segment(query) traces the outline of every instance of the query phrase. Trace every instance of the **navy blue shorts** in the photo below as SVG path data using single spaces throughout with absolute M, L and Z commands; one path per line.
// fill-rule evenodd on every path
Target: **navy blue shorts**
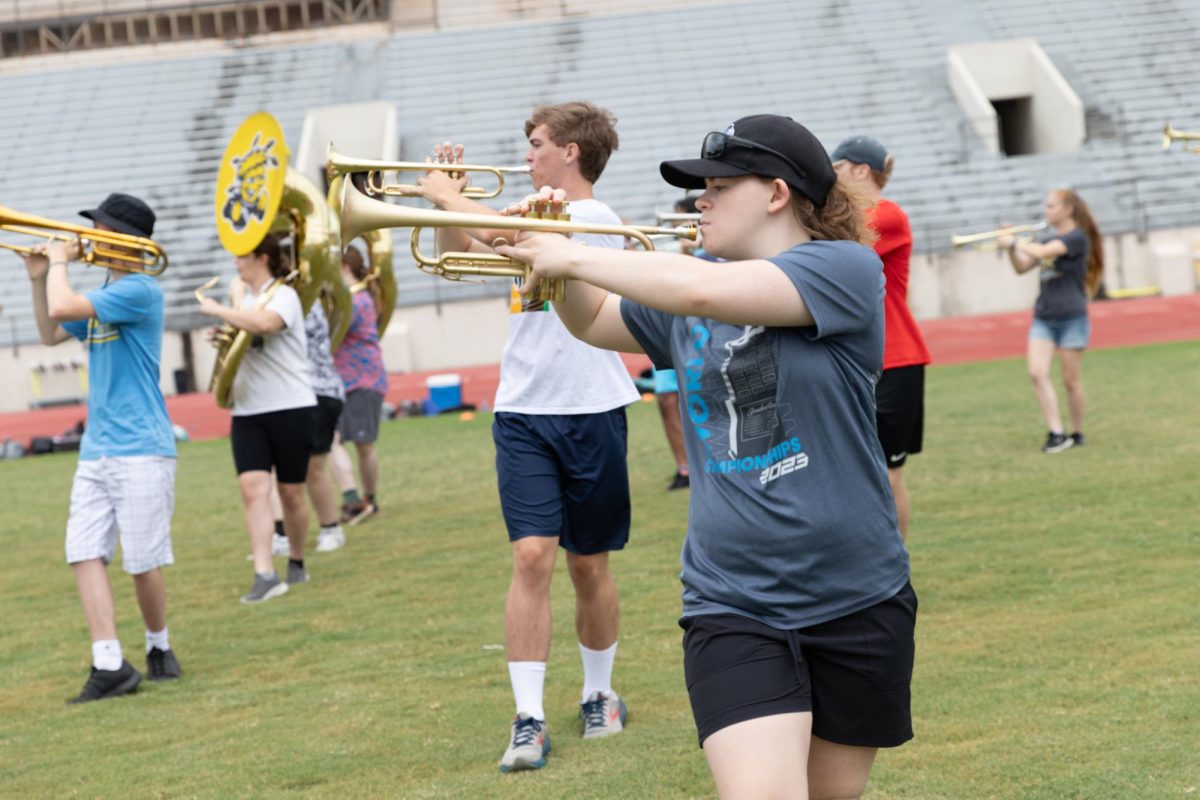
M 528 536 L 557 537 L 561 546 L 572 554 L 589 555 L 622 549 L 628 540 L 631 514 L 627 465 L 627 425 L 624 407 L 601 413 L 574 415 L 537 415 L 497 412 L 493 425 L 499 493 L 510 542 Z

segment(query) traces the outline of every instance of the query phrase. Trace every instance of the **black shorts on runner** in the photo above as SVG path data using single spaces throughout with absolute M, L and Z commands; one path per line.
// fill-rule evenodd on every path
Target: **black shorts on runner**
M 343 402 L 334 397 L 317 395 L 317 403 L 312 430 L 311 455 L 324 455 L 330 452 L 343 406 Z
M 746 617 L 730 614 L 701 615 L 681 618 L 686 682 L 701 747 L 709 735 L 734 724 L 777 714 L 813 712 L 812 734 L 836 744 L 867 747 L 893 747 L 913 738 L 910 707 L 917 597 L 908 583 L 897 595 L 865 609 L 821 624 L 794 630 L 778 630 Z
M 876 387 L 876 416 L 878 435 L 889 470 L 903 467 L 908 456 L 922 451 L 924 407 L 924 377 L 925 369 L 922 364 L 884 370 Z
M 310 406 L 245 416 L 232 416 L 231 441 L 237 475 L 258 470 L 270 472 L 274 467 L 278 483 L 305 483 L 312 438 L 311 433 L 316 406 Z

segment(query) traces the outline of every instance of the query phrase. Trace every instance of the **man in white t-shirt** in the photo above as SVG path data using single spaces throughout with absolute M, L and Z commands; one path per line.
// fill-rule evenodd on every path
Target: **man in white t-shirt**
M 618 354 L 584 345 L 567 331 L 548 302 L 526 304 L 513 288 L 510 329 L 502 357 L 493 428 L 501 504 L 513 553 L 513 574 L 505 608 L 505 635 L 509 672 L 516 703 L 509 744 L 500 763 L 501 771 L 541 768 L 550 749 L 543 707 L 544 676 L 551 640 L 550 584 L 558 546 L 564 547 L 576 597 L 575 619 L 584 673 L 580 710 L 585 740 L 620 733 L 626 718 L 626 705 L 612 689 L 611 678 L 617 643 L 619 608 L 617 588 L 609 570 L 608 553 L 625 547 L 630 525 L 625 408 L 639 396 Z M 549 186 L 564 190 L 573 222 L 620 224 L 617 214 L 593 197 L 593 186 L 618 143 L 612 114 L 589 103 L 573 102 L 536 108 L 524 128 L 530 145 L 525 157 L 535 188 Z M 456 212 L 497 213 L 461 195 L 464 180 L 433 169 L 419 180 L 424 196 L 440 208 Z M 489 252 L 491 243 L 512 237 L 512 232 L 439 229 L 440 250 Z M 593 246 L 623 248 L 622 237 L 578 234 L 577 239 Z M 435 147 L 436 160 L 463 164 L 461 145 Z

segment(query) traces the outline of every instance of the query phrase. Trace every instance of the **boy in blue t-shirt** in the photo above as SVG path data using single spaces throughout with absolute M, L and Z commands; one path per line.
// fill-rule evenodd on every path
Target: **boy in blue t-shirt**
M 73 337 L 87 344 L 89 380 L 88 419 L 72 489 L 66 537 L 67 562 L 72 566 L 92 641 L 93 667 L 82 692 L 68 702 L 78 703 L 133 693 L 143 677 L 123 656 L 116 630 L 114 600 L 106 569 L 120 536 L 125 570 L 132 575 L 146 630 L 147 669 L 151 680 L 178 679 L 181 669 L 167 637 L 165 584 L 161 567 L 173 563 L 169 526 L 174 504 L 175 449 L 173 432 L 158 383 L 163 327 L 163 292 L 150 276 L 126 271 L 110 263 L 106 284 L 82 295 L 69 286 L 67 263 L 80 257 L 80 242 L 54 241 L 41 252 L 22 256 L 31 280 L 35 318 L 42 343 L 54 345 Z M 100 230 L 150 238 L 156 215 L 142 200 L 128 195 L 112 194 L 97 208 L 80 212 Z

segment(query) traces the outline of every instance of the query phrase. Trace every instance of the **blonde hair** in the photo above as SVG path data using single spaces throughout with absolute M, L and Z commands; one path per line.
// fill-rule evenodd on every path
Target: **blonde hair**
M 892 156 L 888 155 L 885 160 L 884 169 L 881 171 L 873 169 L 870 170 L 871 177 L 878 189 L 883 190 L 890 179 L 894 166 L 894 160 Z
M 869 247 L 873 245 L 878 236 L 866 222 L 871 204 L 870 199 L 863 190 L 852 183 L 839 178 L 830 189 L 823 207 L 819 209 L 807 198 L 796 191 L 792 191 L 792 209 L 797 220 L 814 240 L 847 240 L 857 242 Z

